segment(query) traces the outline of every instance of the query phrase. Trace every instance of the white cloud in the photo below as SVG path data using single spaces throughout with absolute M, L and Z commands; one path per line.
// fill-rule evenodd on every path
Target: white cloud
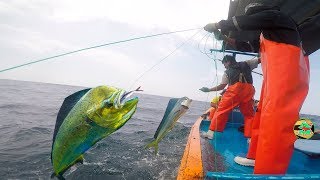
M 8 1 L 0 1 L 0 13 L 1 17 L 0 28 L 0 45 L 2 59 L 0 63 L 0 67 L 6 67 L 63 53 L 101 44 L 147 35 L 192 28 L 202 28 L 205 24 L 227 18 L 229 0 L 138 0 L 134 1 L 124 0 L 54 0 L 10 0 Z M 88 86 L 92 86 L 106 83 L 112 85 L 126 88 L 140 75 L 166 56 L 197 31 L 188 32 L 156 37 L 85 51 L 51 60 L 46 63 L 41 63 L 0 74 L 0 78 L 4 78 Z M 213 61 L 198 51 L 208 52 L 210 48 L 220 49 L 219 45 L 215 47 L 212 38 L 203 37 L 207 34 L 203 30 L 189 42 L 143 77 L 137 84 L 142 85 L 148 93 L 169 96 L 188 96 L 194 99 L 204 100 L 215 93 L 208 95 L 197 90 L 203 86 L 212 86 L 216 72 L 220 83 L 224 68 L 219 62 L 216 71 Z M 318 98 L 319 86 L 315 85 L 317 81 L 311 78 L 311 83 L 315 82 L 311 88 L 307 102 L 303 108 L 303 112 L 320 112 L 315 108 L 313 100 Z M 260 93 L 261 77 L 255 77 L 255 85 L 257 90 L 256 99 Z M 320 66 L 315 63 L 310 66 L 314 77 L 318 77 L 319 72 L 312 71 Z M 223 56 L 218 52 L 216 59 Z M 210 55 L 211 59 L 216 56 Z M 314 55 L 314 59 L 319 57 Z
M 104 18 L 113 21 L 125 23 L 135 26 L 143 27 L 149 29 L 157 27 L 157 28 L 161 27 L 173 29 L 202 27 L 209 22 L 217 21 L 227 16 L 228 4 L 229 2 L 225 0 L 216 1 L 208 0 L 195 1 L 193 0 L 179 0 L 175 1 L 165 0 L 138 0 L 134 1 L 122 0 L 111 0 L 107 1 L 103 0 L 97 0 L 93 1 L 81 0 L 75 1 L 69 0 L 59 1 L 51 17 L 57 21 L 66 21 L 73 22 L 86 21 Z
M 96 64 L 108 67 L 108 69 L 112 69 L 112 71 L 118 71 L 125 72 L 126 76 L 132 74 L 130 75 L 134 74 L 138 71 L 142 71 L 140 64 L 136 62 L 136 59 L 130 57 L 125 54 L 110 50 L 103 49 L 96 49 L 86 52 L 84 56 L 93 64 Z
M 35 15 L 38 16 L 40 15 L 45 16 L 51 13 L 52 7 L 54 7 L 54 1 L 46 0 L 45 1 L 41 0 L 12 0 L 8 1 L 0 1 L 0 13 L 13 15 L 19 18 L 24 18 L 23 16 Z
M 23 14 L 20 12 L 22 11 L 17 8 L 8 3 L 9 2 L 0 1 L 0 12 L 3 13 L 18 14 Z
M 3 39 L 1 40 L 7 41 L 3 43 L 6 43 L 11 44 L 12 47 L 19 48 L 23 50 L 27 50 L 32 53 L 39 54 L 52 51 L 54 49 L 58 49 L 62 50 L 67 49 L 74 49 L 76 46 L 48 37 L 44 34 L 40 32 L 36 32 L 26 28 L 13 26 L 5 24 L 0 24 L 0 28 L 3 33 L 5 32 L 9 35 L 1 38 Z

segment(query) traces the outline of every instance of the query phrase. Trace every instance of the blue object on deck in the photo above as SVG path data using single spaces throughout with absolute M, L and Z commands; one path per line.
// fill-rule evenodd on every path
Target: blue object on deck
M 208 172 L 206 178 L 207 179 L 219 179 L 223 180 L 236 179 L 253 179 L 257 180 L 274 179 L 320 179 L 320 175 L 304 174 L 289 174 L 284 176 L 276 175 L 263 175 L 245 174 L 228 173 L 214 172 Z
M 202 153 L 202 157 L 204 166 L 205 178 L 208 179 L 320 179 L 320 158 L 315 157 L 311 157 L 297 150 L 294 151 L 288 170 L 286 175 L 257 175 L 253 174 L 253 167 L 248 167 L 239 165 L 234 162 L 234 157 L 240 155 L 245 156 L 247 152 L 248 148 L 247 140 L 239 130 L 238 132 L 238 128 L 243 125 L 243 118 L 240 112 L 233 111 L 230 115 L 226 128 L 223 133 L 216 132 L 213 140 L 201 139 Z M 200 127 L 200 131 L 207 131 L 210 123 L 209 121 L 202 121 Z

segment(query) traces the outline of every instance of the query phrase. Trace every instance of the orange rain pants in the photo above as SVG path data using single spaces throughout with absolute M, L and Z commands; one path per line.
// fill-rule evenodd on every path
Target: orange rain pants
M 235 107 L 239 106 L 240 110 L 244 117 L 245 124 L 245 128 L 244 133 L 245 137 L 250 137 L 251 135 L 251 124 L 253 120 L 254 116 L 254 112 L 253 103 L 254 103 L 253 98 L 255 91 L 255 90 L 252 84 L 246 83 L 242 83 L 238 82 L 238 83 L 232 85 L 228 87 L 221 100 L 218 107 L 217 111 L 216 111 L 214 116 L 211 121 L 210 126 L 210 130 L 214 131 L 218 131 L 222 132 L 224 129 L 228 119 L 230 113 Z
M 214 116 L 215 112 L 216 112 L 216 108 L 212 107 L 209 109 L 209 118 L 207 118 L 211 121 Z
M 260 42 L 261 60 L 264 79 L 261 92 L 260 100 L 256 114 L 252 124 L 252 136 L 247 158 L 255 159 L 254 174 L 285 174 L 289 164 L 293 151 L 296 138 L 293 129 L 295 123 L 299 118 L 299 112 L 308 92 L 309 80 L 309 65 L 308 58 L 303 56 L 301 48 L 295 46 L 282 43 L 278 43 L 264 39 L 261 34 Z

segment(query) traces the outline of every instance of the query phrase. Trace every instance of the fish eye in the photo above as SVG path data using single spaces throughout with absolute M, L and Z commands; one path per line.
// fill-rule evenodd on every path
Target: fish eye
M 113 106 L 113 102 L 109 99 L 104 101 L 103 100 L 104 107 L 105 107 L 109 108 Z
M 106 101 L 105 106 L 109 108 L 113 106 L 113 103 L 109 102 L 107 102 Z

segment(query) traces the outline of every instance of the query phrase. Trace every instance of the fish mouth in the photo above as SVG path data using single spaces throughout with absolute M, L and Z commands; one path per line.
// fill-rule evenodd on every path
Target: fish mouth
M 124 97 L 125 93 L 125 91 L 123 90 L 119 90 L 119 91 L 115 93 L 115 97 L 116 96 L 113 103 L 116 110 L 117 109 L 121 109 L 125 103 Z
M 117 98 L 115 99 L 114 108 L 119 110 L 120 114 L 122 114 L 121 119 L 116 124 L 115 122 L 115 126 L 117 129 L 124 125 L 128 120 L 132 117 L 136 110 L 138 102 L 138 97 L 129 98 L 134 93 L 127 92 L 123 90 L 121 90 L 118 94 Z
M 113 103 L 115 108 L 118 109 L 120 109 L 128 103 L 130 103 L 130 104 L 134 101 L 138 99 L 137 97 L 130 98 L 133 94 L 136 91 L 128 91 L 128 92 L 123 90 L 119 90 L 116 94 L 116 98 L 114 99 L 114 103 Z M 136 101 L 135 105 L 137 103 Z
M 128 100 L 127 98 L 127 94 L 126 91 L 122 90 L 117 90 L 119 91 L 114 92 L 108 99 L 103 102 L 104 106 L 107 107 L 113 107 L 118 110 L 119 109 L 121 109 Z
M 123 90 L 120 90 L 114 94 L 115 97 L 113 103 L 115 109 L 119 109 L 123 108 L 123 107 L 126 103 L 131 101 L 132 99 L 136 99 L 134 98 L 130 98 L 130 96 L 134 93 L 132 92 L 127 92 Z
M 103 101 L 103 106 L 109 108 L 113 108 L 119 110 L 123 108 L 127 103 L 131 104 L 137 100 L 138 98 L 136 97 L 130 98 L 134 91 L 125 92 L 127 91 L 120 89 L 117 90 L 119 91 L 114 92 L 109 98 Z M 138 102 L 134 103 L 135 104 Z
M 186 97 L 184 97 L 182 103 L 181 101 L 181 106 L 186 109 L 189 109 L 190 105 L 192 101 L 193 100 Z
M 130 98 L 130 100 L 128 95 L 125 90 L 119 89 L 117 91 L 113 92 L 111 96 L 107 99 L 103 101 L 102 105 L 97 109 L 93 109 L 94 112 L 91 118 L 90 116 L 89 118 L 98 124 L 99 126 L 106 127 L 114 129 L 117 129 L 124 125 L 132 116 L 135 112 L 137 107 L 138 101 L 138 97 Z

